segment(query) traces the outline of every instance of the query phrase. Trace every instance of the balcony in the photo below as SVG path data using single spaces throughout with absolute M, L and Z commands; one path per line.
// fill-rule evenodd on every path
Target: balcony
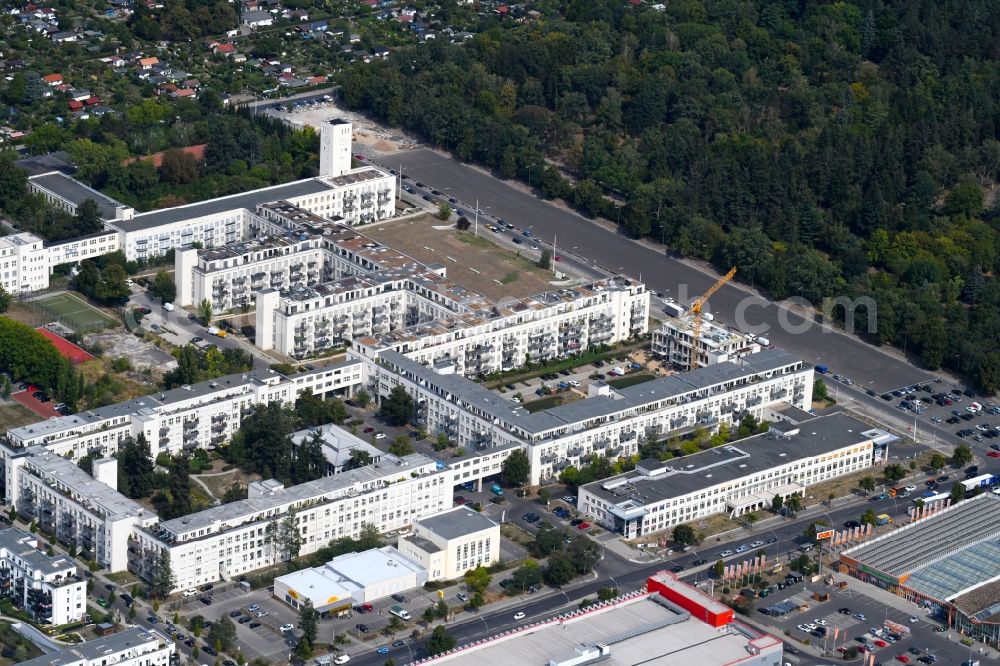
M 216 423 L 211 426 L 211 432 L 217 433 L 226 430 L 226 424 L 221 422 L 220 423 Z
M 228 415 L 224 413 L 220 413 L 212 416 L 212 419 L 213 423 L 216 422 L 224 421 L 228 419 Z

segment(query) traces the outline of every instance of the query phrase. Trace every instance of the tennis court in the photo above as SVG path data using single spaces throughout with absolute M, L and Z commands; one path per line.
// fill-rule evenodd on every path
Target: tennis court
M 60 292 L 28 301 L 30 305 L 49 314 L 52 318 L 79 333 L 95 331 L 114 326 L 116 321 L 99 310 L 89 305 L 81 299 L 72 294 L 65 292 Z

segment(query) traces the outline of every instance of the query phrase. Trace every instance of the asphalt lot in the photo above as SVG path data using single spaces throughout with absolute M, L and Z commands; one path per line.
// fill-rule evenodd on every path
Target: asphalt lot
M 968 649 L 955 640 L 954 632 L 935 634 L 933 629 L 941 625 L 915 606 L 912 612 L 907 613 L 853 589 L 850 584 L 844 591 L 816 583 L 805 582 L 755 601 L 757 609 L 792 598 L 807 605 L 807 609 L 779 617 L 767 616 L 755 611 L 753 620 L 782 637 L 787 630 L 786 640 L 801 649 L 803 640 L 809 640 L 812 645 L 823 648 L 834 654 L 841 648 L 862 645 L 857 639 L 864 637 L 874 646 L 877 661 L 883 664 L 904 663 L 895 659 L 897 655 L 905 654 L 911 664 L 919 664 L 918 658 L 931 654 L 938 658 L 937 664 L 956 666 L 969 656 Z M 871 633 L 871 629 L 881 629 L 887 620 L 908 628 L 911 632 L 898 641 L 881 647 L 873 641 L 880 639 Z M 818 620 L 826 623 L 827 637 L 821 638 L 803 631 L 797 627 L 809 623 L 819 626 Z M 831 594 L 828 601 L 819 602 L 811 597 L 813 590 Z M 838 612 L 841 608 L 850 610 L 848 614 Z M 835 629 L 839 629 L 839 637 L 834 639 Z M 917 649 L 917 653 L 910 652 L 911 648 Z
M 540 239 L 551 242 L 554 236 L 558 236 L 557 252 L 575 256 L 585 265 L 597 264 L 610 271 L 641 275 L 650 288 L 687 303 L 706 291 L 719 277 L 590 222 L 577 214 L 544 201 L 491 175 L 431 150 L 422 149 L 396 153 L 383 159 L 373 159 L 387 169 L 403 169 L 403 174 L 423 183 L 463 202 L 478 202 L 481 209 L 521 228 L 531 228 Z M 738 308 L 745 310 L 747 325 L 761 328 L 752 331 L 767 335 L 771 342 L 812 363 L 821 363 L 878 391 L 905 385 L 924 379 L 928 374 L 851 336 L 821 328 L 798 315 L 762 299 L 753 297 L 737 286 L 726 285 L 713 296 L 710 310 L 721 320 L 731 324 Z

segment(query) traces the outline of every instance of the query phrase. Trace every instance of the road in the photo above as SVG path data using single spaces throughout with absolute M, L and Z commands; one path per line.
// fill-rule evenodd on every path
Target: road
M 539 199 L 527 192 L 480 170 L 428 149 L 422 149 L 373 158 L 373 162 L 387 169 L 402 170 L 403 174 L 420 181 L 466 203 L 478 201 L 481 209 L 522 229 L 531 228 L 540 239 L 550 242 L 556 237 L 559 251 L 580 258 L 584 264 L 598 265 L 611 272 L 625 272 L 640 278 L 653 290 L 687 303 L 705 292 L 717 279 L 716 275 L 593 223 L 570 211 Z M 771 342 L 812 363 L 821 363 L 865 386 L 880 392 L 927 379 L 930 375 L 854 337 L 819 325 L 786 308 L 752 295 L 742 287 L 730 283 L 712 297 L 711 310 L 722 321 L 734 325 L 735 312 L 745 311 L 746 331 L 765 333 Z
M 599 563 L 594 578 L 561 591 L 527 598 L 526 602 L 483 613 L 474 618 L 449 625 L 447 629 L 460 645 L 492 636 L 512 628 L 577 607 L 577 599 L 593 595 L 601 588 L 612 587 L 624 592 L 640 587 L 651 574 L 676 566 L 683 567 L 682 578 L 693 584 L 709 579 L 708 569 L 718 560 L 723 550 L 734 550 L 736 546 L 759 540 L 765 542 L 764 547 L 751 549 L 744 555 L 732 555 L 725 559 L 734 563 L 762 549 L 766 550 L 769 560 L 773 562 L 783 557 L 798 555 L 798 547 L 807 541 L 803 532 L 812 522 L 822 521 L 842 529 L 845 521 L 856 520 L 869 508 L 893 516 L 897 525 L 908 520 L 906 511 L 913 504 L 909 499 L 893 498 L 869 502 L 869 498 L 858 497 L 831 507 L 822 504 L 811 507 L 792 519 L 773 518 L 758 524 L 744 533 L 709 540 L 690 552 L 648 565 L 637 565 L 615 557 L 607 557 Z M 407 640 L 409 645 L 391 650 L 390 655 L 397 663 L 408 663 L 409 652 L 418 657 L 423 655 L 424 642 Z M 376 654 L 374 649 L 366 653 L 351 653 L 351 664 L 383 664 L 387 656 Z M 1000 474 L 1000 459 L 987 458 L 979 462 L 980 472 Z M 923 481 L 929 477 L 921 473 L 903 482 L 918 485 L 918 493 L 924 489 Z M 799 664 L 820 664 L 829 662 L 802 655 Z M 525 619 L 516 622 L 512 617 L 518 611 L 526 613 Z M 952 479 L 962 478 L 962 472 L 950 470 Z M 705 560 L 706 564 L 695 566 L 694 561 Z M 546 520 L 558 521 L 546 514 Z M 532 510 L 541 511 L 536 503 Z

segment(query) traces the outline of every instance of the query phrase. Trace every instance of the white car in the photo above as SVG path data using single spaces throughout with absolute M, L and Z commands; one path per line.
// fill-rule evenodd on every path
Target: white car
M 381 440 L 386 438 L 386 434 L 380 432 L 375 435 L 375 439 L 377 440 Z
M 186 597 L 190 597 L 194 596 L 198 594 L 197 590 L 193 588 L 192 588 L 185 591 L 184 590 L 183 596 Z
M 567 382 L 570 386 L 575 388 L 580 386 L 580 382 L 576 380 L 571 380 Z
M 517 404 L 519 404 L 521 403 L 521 399 L 519 397 L 515 396 L 514 395 L 511 399 L 511 401 Z
M 280 627 L 280 631 L 283 632 L 287 632 L 293 630 L 294 626 L 290 623 L 286 623 Z
M 563 496 L 562 499 L 565 502 L 571 504 L 575 504 L 577 499 L 575 496 Z
M 749 547 L 752 548 L 757 548 L 764 545 L 764 542 L 759 540 L 755 540 L 757 541 L 752 542 Z
M 915 492 L 917 488 L 915 485 L 910 485 L 905 487 L 906 492 Z
M 909 623 L 917 623 L 920 619 L 916 616 L 910 616 L 908 620 Z
M 862 613 L 857 613 L 853 616 L 857 619 L 861 621 L 865 621 L 866 620 L 866 616 Z
M 803 624 L 799 624 L 796 628 L 801 631 L 805 633 L 809 633 L 810 631 L 807 626 Z
M 725 558 L 730 556 L 734 554 L 732 550 L 725 550 L 719 553 L 719 558 Z
M 805 625 L 804 626 L 808 628 L 808 631 L 814 631 L 818 628 L 816 624 L 810 623 L 805 623 Z
M 816 625 L 823 626 L 827 626 L 828 622 L 826 620 L 822 619 L 815 619 L 814 622 Z
M 338 665 L 347 664 L 350 660 L 350 656 L 346 654 L 341 655 L 337 656 L 333 663 Z
M 514 619 L 517 620 L 521 620 L 525 618 L 525 613 L 523 612 L 519 612 L 514 615 Z

